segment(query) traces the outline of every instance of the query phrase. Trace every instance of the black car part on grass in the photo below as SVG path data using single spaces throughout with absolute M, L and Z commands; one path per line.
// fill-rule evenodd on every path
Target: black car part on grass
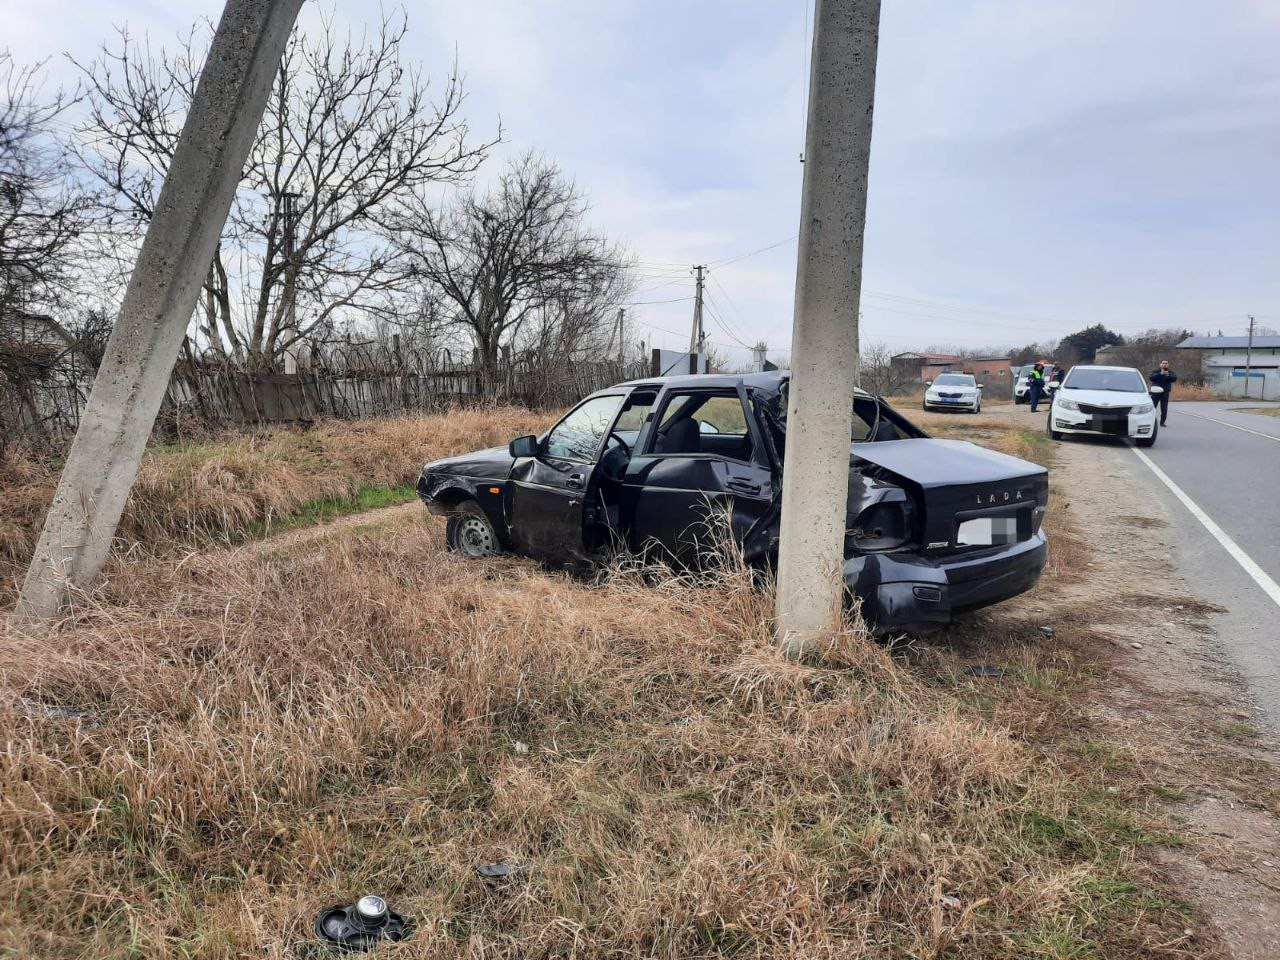
M 412 921 L 389 909 L 385 899 L 376 895 L 366 895 L 353 904 L 333 906 L 318 915 L 315 926 L 317 936 L 336 952 L 366 952 L 383 940 L 398 942 L 411 934 Z

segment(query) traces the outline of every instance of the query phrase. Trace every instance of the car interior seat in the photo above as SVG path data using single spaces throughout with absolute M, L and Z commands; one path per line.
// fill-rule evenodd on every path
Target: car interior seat
M 684 416 L 676 419 L 660 431 L 656 453 L 700 453 L 700 429 L 698 424 L 692 417 Z
M 900 438 L 897 428 L 885 418 L 882 417 L 876 428 L 874 436 L 871 438 L 873 442 L 888 441 L 896 440 Z

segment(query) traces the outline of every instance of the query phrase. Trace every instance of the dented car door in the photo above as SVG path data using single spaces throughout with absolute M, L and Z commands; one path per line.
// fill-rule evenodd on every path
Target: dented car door
M 639 450 L 634 453 L 627 468 L 622 489 L 622 515 L 632 551 L 654 550 L 685 565 L 695 562 L 702 551 L 711 550 L 727 531 L 736 543 L 743 543 L 749 533 L 770 510 L 775 495 L 773 473 L 745 394 L 741 389 L 667 389 L 658 400 L 657 412 Z

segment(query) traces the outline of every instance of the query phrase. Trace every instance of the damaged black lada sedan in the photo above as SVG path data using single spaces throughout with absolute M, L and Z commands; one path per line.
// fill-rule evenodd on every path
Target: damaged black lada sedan
M 596 392 L 579 403 L 543 435 L 515 438 L 509 445 L 426 464 L 417 485 L 418 494 L 432 513 L 447 516 L 448 547 L 474 557 L 507 550 L 553 562 L 586 561 L 619 547 L 636 553 L 657 552 L 675 564 L 696 565 L 719 530 L 727 527 L 748 562 L 768 567 L 777 557 L 785 442 L 787 373 L 681 376 L 637 380 Z M 849 595 L 859 597 L 863 614 L 880 632 L 926 629 L 948 623 L 955 614 L 999 602 L 1028 590 L 1038 580 L 1047 559 L 1047 541 L 1042 526 L 1048 495 L 1047 471 L 1041 466 L 963 441 L 933 439 L 879 398 L 860 392 L 854 396 L 844 573 Z

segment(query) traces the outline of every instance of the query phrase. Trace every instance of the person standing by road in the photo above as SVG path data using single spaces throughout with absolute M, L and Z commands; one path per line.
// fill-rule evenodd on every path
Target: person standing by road
M 1160 413 L 1160 425 L 1165 427 L 1172 384 L 1178 380 L 1177 374 L 1172 371 L 1168 360 L 1160 360 L 1159 368 L 1151 372 L 1149 379 L 1152 385 L 1162 387 L 1162 393 L 1157 396 L 1153 397 L 1153 402 L 1158 406 Z
M 1045 384 L 1044 369 L 1044 361 L 1037 361 L 1029 374 L 1029 395 L 1030 411 L 1033 413 L 1037 412 L 1037 406 L 1042 396 Z

